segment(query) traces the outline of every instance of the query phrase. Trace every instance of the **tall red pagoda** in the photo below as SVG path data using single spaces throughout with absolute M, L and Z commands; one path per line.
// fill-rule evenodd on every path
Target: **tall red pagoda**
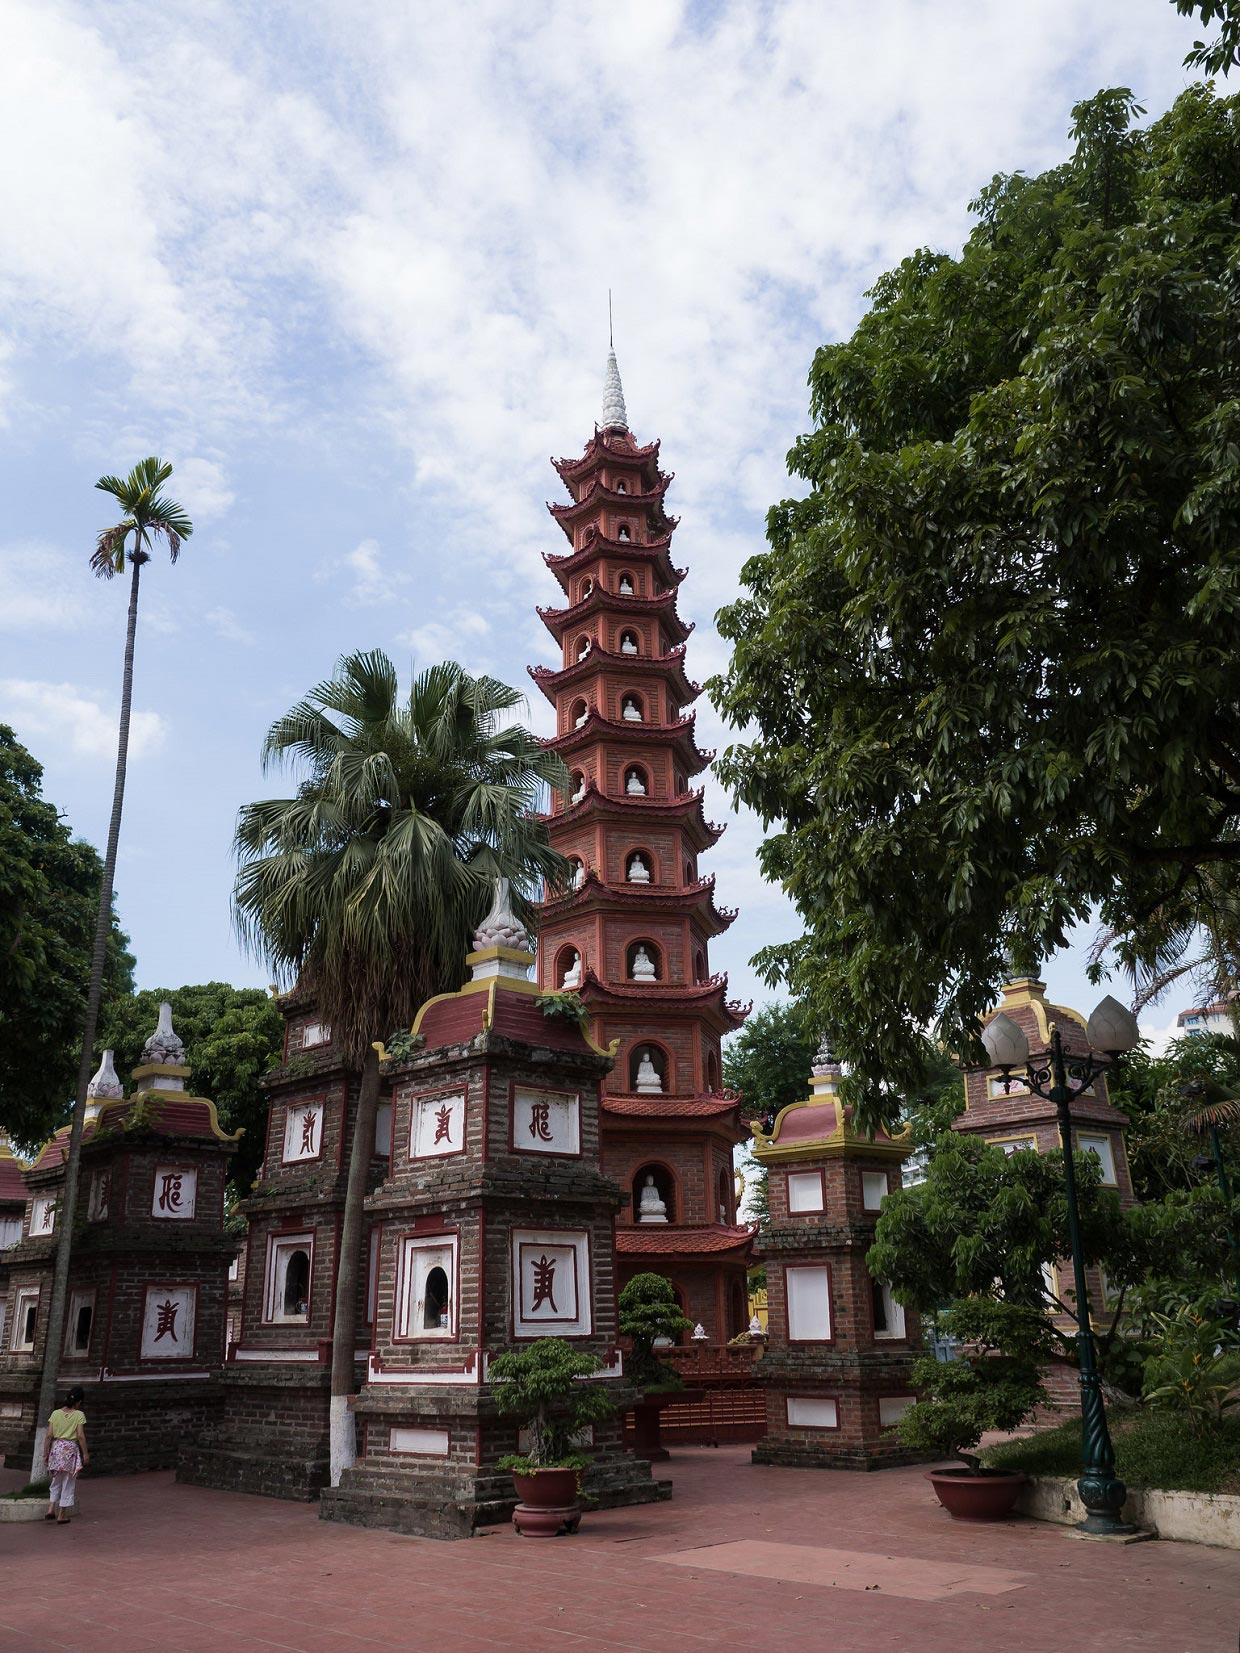
M 712 759 L 695 744 L 693 704 L 701 689 L 685 675 L 684 644 L 692 628 L 677 613 L 676 592 L 685 575 L 669 558 L 674 526 L 663 504 L 672 477 L 658 468 L 659 444 L 639 445 L 630 432 L 614 350 L 608 358 L 603 415 L 580 459 L 554 462 L 570 501 L 548 507 L 569 541 L 568 553 L 544 556 L 564 592 L 565 606 L 538 611 L 562 654 L 558 668 L 532 667 L 532 677 L 556 709 L 556 734 L 550 741 L 572 771 L 571 798 L 556 800 L 548 820 L 552 841 L 574 866 L 573 888 L 542 906 L 537 972 L 543 990 L 577 990 L 591 1015 L 594 1039 L 619 1043 L 602 1103 L 603 1168 L 629 1195 L 616 1223 L 619 1283 L 644 1270 L 669 1277 L 687 1315 L 716 1342 L 733 1336 L 747 1325 L 746 1267 L 753 1232 L 737 1220 L 732 1147 L 746 1137 L 736 1100 L 721 1090 L 720 1041 L 742 1023 L 747 1008 L 727 999 L 727 977 L 710 973 L 708 946 L 736 917 L 714 903 L 714 877 L 699 874 L 699 856 L 717 841 L 723 829 L 705 820 L 702 789 L 690 785 Z

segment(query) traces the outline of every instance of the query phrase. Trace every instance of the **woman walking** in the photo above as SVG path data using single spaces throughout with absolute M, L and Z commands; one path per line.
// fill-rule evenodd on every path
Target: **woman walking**
M 59 1524 L 68 1524 L 70 1517 L 68 1513 L 73 1507 L 75 1479 L 80 1469 L 90 1463 L 85 1434 L 85 1415 L 80 1409 L 84 1391 L 76 1387 L 69 1390 L 66 1405 L 53 1411 L 48 1421 L 46 1436 L 46 1456 L 50 1479 L 50 1503 L 45 1519 L 54 1520 Z

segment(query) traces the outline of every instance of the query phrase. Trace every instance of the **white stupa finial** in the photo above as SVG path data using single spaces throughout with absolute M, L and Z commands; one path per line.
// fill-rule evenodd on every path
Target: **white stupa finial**
M 105 1049 L 98 1069 L 89 1082 L 87 1089 L 87 1099 L 120 1099 L 123 1095 L 123 1089 L 114 1066 L 114 1053 L 112 1049 Z
M 157 1027 L 153 1035 L 145 1043 L 142 1054 L 142 1063 L 159 1063 L 171 1065 L 183 1065 L 185 1056 L 184 1045 L 173 1029 L 170 1004 L 163 1001 L 160 1005 Z
M 626 407 L 615 352 L 611 349 L 608 354 L 604 389 L 601 423 L 602 429 L 613 428 L 628 429 Z
M 475 951 L 500 946 L 529 951 L 529 936 L 511 910 L 509 881 L 502 877 L 495 877 L 492 906 L 473 937 Z

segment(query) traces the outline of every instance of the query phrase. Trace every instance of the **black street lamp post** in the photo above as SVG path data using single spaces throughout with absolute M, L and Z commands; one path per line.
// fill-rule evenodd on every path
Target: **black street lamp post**
M 1081 1240 L 1070 1104 L 1140 1040 L 1135 1017 L 1109 995 L 1093 1012 L 1086 1031 L 1091 1045 L 1106 1053 L 1081 1055 L 1065 1052 L 1058 1027 L 1052 1023 L 1048 1056 L 1040 1063 L 1030 1063 L 1028 1042 L 1019 1026 L 1003 1012 L 993 1018 L 982 1035 L 990 1059 L 1002 1070 L 1005 1093 L 1016 1069 L 1031 1092 L 1055 1105 L 1062 1151 L 1076 1302 L 1077 1334 L 1082 1420 L 1082 1472 L 1077 1484 L 1086 1515 L 1080 1530 L 1096 1535 L 1123 1535 L 1135 1530 L 1119 1518 L 1128 1490 L 1116 1475 L 1114 1450 L 1108 1430 L 1090 1316 L 1084 1254 Z

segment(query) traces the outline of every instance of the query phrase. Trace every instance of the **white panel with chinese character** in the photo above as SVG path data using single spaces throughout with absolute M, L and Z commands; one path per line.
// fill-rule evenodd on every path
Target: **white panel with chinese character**
M 197 1170 L 158 1166 L 155 1171 L 151 1213 L 154 1218 L 165 1220 L 189 1220 L 195 1216 Z
M 459 1152 L 464 1148 L 465 1100 L 462 1094 L 413 1098 L 409 1152 L 411 1158 L 423 1158 Z
M 40 1195 L 33 1198 L 29 1233 L 32 1238 L 52 1233 L 55 1228 L 58 1205 L 58 1198 L 47 1195 Z
M 514 1230 L 512 1236 L 512 1276 L 514 1333 L 519 1337 L 547 1335 L 588 1336 L 592 1329 L 589 1269 L 589 1243 L 586 1231 L 544 1230 Z
M 153 1361 L 193 1359 L 194 1351 L 196 1292 L 189 1286 L 147 1286 L 142 1329 L 141 1359 Z
M 569 1155 L 580 1155 L 580 1101 L 579 1096 L 516 1086 L 513 1097 L 513 1143 L 516 1150 Z
M 111 1170 L 105 1169 L 94 1172 L 92 1177 L 88 1205 L 88 1219 L 92 1221 L 103 1221 L 107 1220 L 111 1183 Z
M 287 1109 L 283 1152 L 283 1163 L 289 1163 L 318 1158 L 321 1150 L 324 1104 L 320 1101 L 292 1105 Z

